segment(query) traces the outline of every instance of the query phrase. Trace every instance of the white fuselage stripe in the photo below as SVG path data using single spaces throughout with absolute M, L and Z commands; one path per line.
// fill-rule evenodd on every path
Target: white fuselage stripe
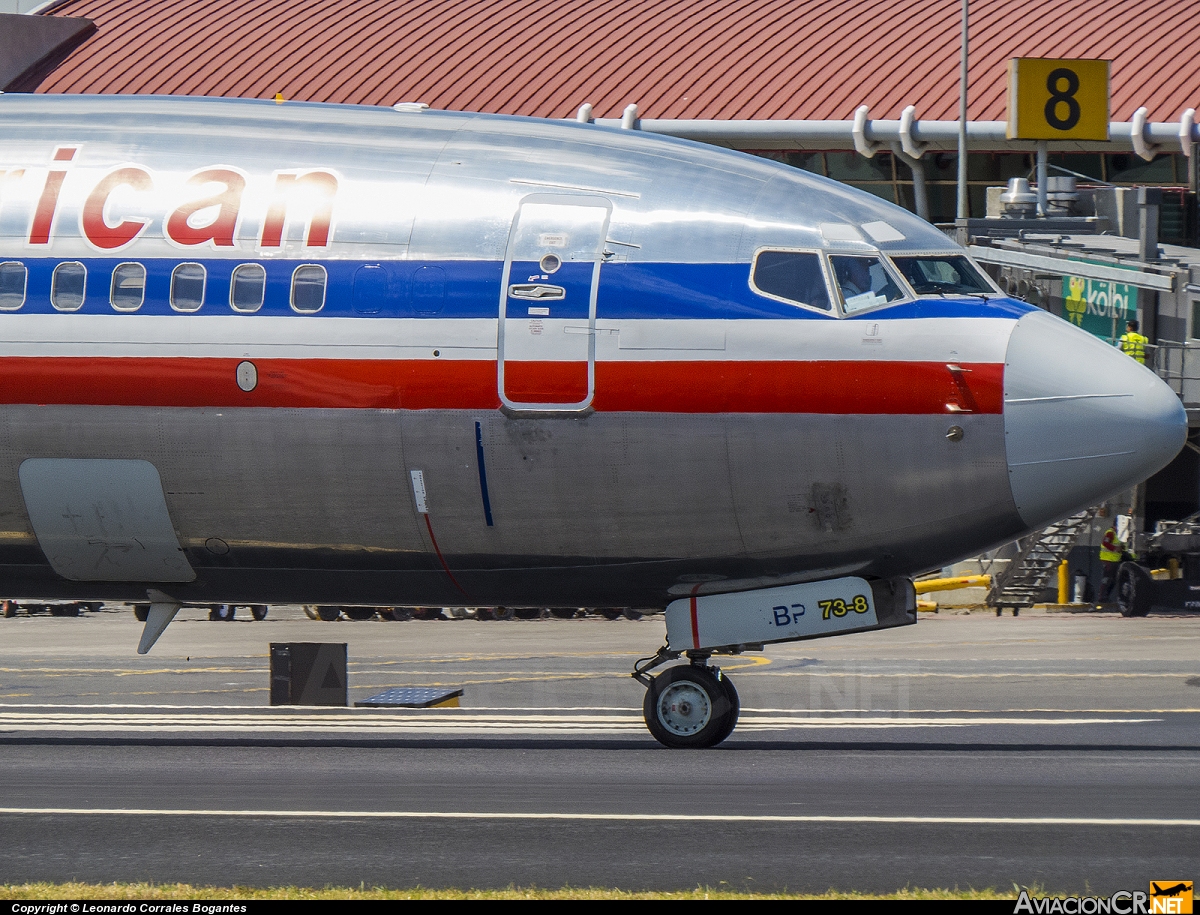
M 153 357 L 352 359 L 430 359 L 437 348 L 442 359 L 496 359 L 498 320 L 485 318 L 340 318 L 216 315 L 57 315 L 12 313 L 0 318 L 0 356 L 87 357 Z M 806 320 L 780 321 L 601 319 L 596 322 L 595 340 L 597 361 L 887 361 L 1002 363 L 1015 321 L 1005 318 L 932 318 L 867 321 Z M 588 333 L 586 320 L 540 318 L 537 333 L 541 339 Z M 547 359 L 545 347 L 525 352 L 516 339 L 506 343 L 506 359 Z M 510 321 L 506 336 L 513 337 L 529 322 Z

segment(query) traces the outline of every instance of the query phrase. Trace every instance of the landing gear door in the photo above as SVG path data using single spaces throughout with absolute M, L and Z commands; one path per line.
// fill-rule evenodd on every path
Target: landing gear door
M 602 197 L 537 194 L 523 199 L 511 228 L 504 267 L 499 316 L 498 386 L 502 404 L 517 410 L 558 412 L 583 410 L 590 405 L 594 392 L 595 324 L 598 278 L 612 204 Z

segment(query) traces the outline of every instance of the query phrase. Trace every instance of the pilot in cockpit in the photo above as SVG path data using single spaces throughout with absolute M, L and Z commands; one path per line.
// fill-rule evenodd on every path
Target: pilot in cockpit
M 838 282 L 845 300 L 849 300 L 864 293 L 872 292 L 873 288 L 869 258 L 842 256 L 833 259 Z

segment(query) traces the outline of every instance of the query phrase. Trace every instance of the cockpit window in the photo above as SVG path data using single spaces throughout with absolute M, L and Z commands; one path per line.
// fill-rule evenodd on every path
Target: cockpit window
M 880 257 L 864 255 L 830 255 L 830 260 L 842 298 L 844 311 L 850 313 L 901 299 L 905 296 L 887 271 Z
M 893 257 L 893 262 L 918 295 L 996 295 L 996 291 L 980 274 L 968 258 L 960 255 L 943 255 L 939 256 L 921 256 Z
M 827 311 L 832 308 L 819 256 L 815 253 L 780 251 L 761 251 L 756 260 L 752 277 L 754 287 L 764 294 Z

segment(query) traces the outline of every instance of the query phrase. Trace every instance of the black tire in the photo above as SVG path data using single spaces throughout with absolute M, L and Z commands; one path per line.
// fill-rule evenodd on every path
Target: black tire
M 59 615 L 65 617 L 79 617 L 81 609 L 81 604 L 68 604 L 66 605 L 62 605 L 59 609 Z
M 596 611 L 606 619 L 612 621 L 623 618 L 623 613 L 620 609 L 606 608 L 601 608 Z
M 494 620 L 495 618 L 491 608 L 484 608 L 476 608 L 475 615 L 475 619 L 481 621 Z
M 320 605 L 316 607 L 316 612 L 320 620 L 328 622 L 338 620 L 341 615 L 341 608 L 337 606 Z
M 145 604 L 135 604 L 133 607 L 133 611 L 136 619 L 140 622 L 144 622 L 148 619 L 149 605 Z
M 233 605 L 223 604 L 209 609 L 209 621 L 232 621 L 235 617 L 237 608 Z
M 394 621 L 407 621 L 413 619 L 413 613 L 411 608 L 403 607 L 391 607 L 388 613 L 382 614 L 384 618 Z
M 686 664 L 669 668 L 653 680 L 646 693 L 643 705 L 644 719 L 653 737 L 665 746 L 675 749 L 697 749 L 715 746 L 728 737 L 737 721 L 729 690 L 709 668 Z
M 720 683 L 723 687 L 730 705 L 728 719 L 725 731 L 714 745 L 719 744 L 729 737 L 735 728 L 740 714 L 740 698 L 733 684 L 723 672 L 718 669 L 715 672 Z
M 346 606 L 341 608 L 343 613 L 350 619 L 356 621 L 366 621 L 374 618 L 376 614 L 375 608 L 365 607 L 360 607 Z
M 1153 602 L 1154 583 L 1149 574 L 1143 567 L 1132 562 L 1123 562 L 1118 570 L 1114 588 L 1119 611 L 1123 617 L 1144 617 L 1148 615 Z
M 254 620 L 259 621 L 265 620 L 268 614 L 269 605 L 251 605 L 250 610 Z
M 496 607 L 491 609 L 492 618 L 499 621 L 513 620 L 515 614 L 513 608 L 505 607 Z
M 643 615 L 642 613 L 630 608 L 624 608 L 622 611 L 622 616 L 627 619 L 635 621 L 642 619 Z

